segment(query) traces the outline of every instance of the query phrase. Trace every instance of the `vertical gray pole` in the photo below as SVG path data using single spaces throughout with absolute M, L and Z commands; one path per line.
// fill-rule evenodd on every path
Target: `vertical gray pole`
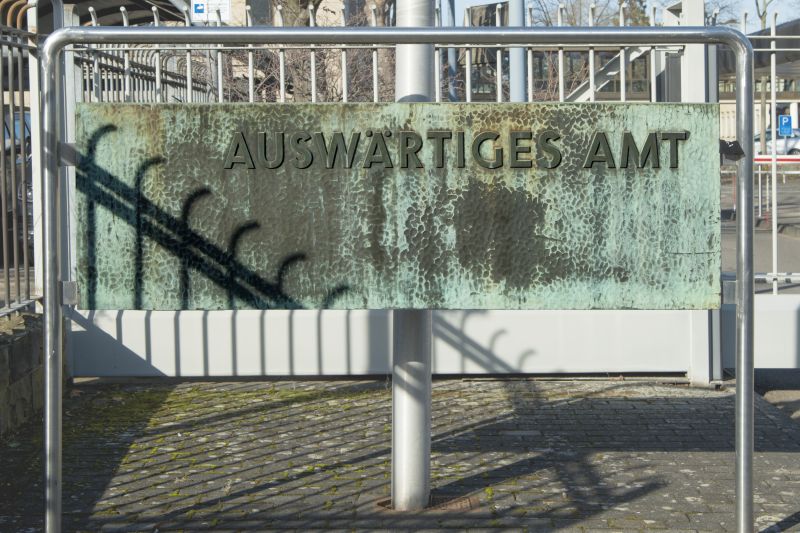
M 454 48 L 448 48 L 447 53 L 448 73 L 447 77 L 448 83 L 448 97 L 450 101 L 458 101 L 456 81 L 457 75 L 457 50 Z M 447 17 L 443 16 L 444 25 L 451 27 L 455 27 L 455 13 L 454 0 L 446 0 L 441 4 L 447 7 Z
M 44 168 L 42 210 L 44 280 L 43 307 L 45 394 L 44 418 L 45 448 L 45 532 L 56 533 L 61 532 L 62 474 L 61 434 L 62 424 L 61 397 L 62 391 L 62 337 L 59 280 L 59 238 L 57 226 L 58 186 L 58 166 L 54 146 L 59 133 L 57 83 L 59 57 L 50 55 L 46 48 L 41 55 L 44 94 L 42 100 L 43 147 L 50 147 L 41 151 Z M 53 4 L 53 12 L 56 28 L 63 26 L 63 4 Z
M 431 347 L 432 323 L 430 310 L 395 310 L 393 314 L 392 421 L 392 474 L 391 495 L 394 508 L 403 511 L 421 510 L 428 505 L 430 496 L 431 389 Z M 433 93 L 433 44 L 412 44 L 396 46 L 396 71 L 395 98 L 399 102 L 431 101 Z M 432 0 L 398 0 L 396 7 L 397 27 L 424 27 L 433 25 L 434 7 Z
M 737 341 L 736 380 L 736 520 L 738 533 L 752 532 L 754 527 L 753 490 L 754 415 L 754 317 L 753 226 L 753 110 L 754 106 L 752 48 L 749 42 L 745 39 L 737 45 L 737 79 L 736 94 L 737 138 L 745 151 L 745 157 L 738 161 L 737 176 L 737 225 L 736 329 Z
M 525 49 L 521 48 L 509 48 L 510 102 L 522 102 L 526 101 L 526 72 Z M 525 26 L 525 6 L 523 0 L 508 0 L 508 26 L 513 27 L 521 27 Z
M 58 119 L 59 110 L 63 110 L 63 100 L 59 107 L 57 80 L 61 58 L 57 56 L 51 57 L 46 48 L 40 55 L 43 75 L 42 80 L 43 87 L 41 120 L 43 135 L 41 147 L 51 146 L 50 150 L 42 149 L 41 153 L 44 175 L 42 182 L 42 199 L 43 301 L 43 346 L 45 381 L 44 429 L 45 437 L 45 532 L 50 533 L 59 533 L 61 529 L 62 489 L 62 323 L 59 284 L 59 256 L 60 236 L 58 232 L 57 214 L 59 193 L 57 156 L 51 141 L 58 138 L 58 131 L 64 121 Z M 61 0 L 53 0 L 52 7 L 54 30 L 64 26 L 64 6 Z

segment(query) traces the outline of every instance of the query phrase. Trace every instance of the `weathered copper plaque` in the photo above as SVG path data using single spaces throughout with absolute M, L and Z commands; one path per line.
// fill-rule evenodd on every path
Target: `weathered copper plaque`
M 78 107 L 77 230 L 79 287 L 82 307 L 92 309 L 357 308 L 596 309 L 705 309 L 719 306 L 720 208 L 717 106 L 705 104 L 358 104 L 267 104 L 155 105 L 85 104 Z

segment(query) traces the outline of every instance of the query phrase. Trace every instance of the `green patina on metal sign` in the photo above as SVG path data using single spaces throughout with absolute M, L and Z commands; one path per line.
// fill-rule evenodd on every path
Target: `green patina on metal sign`
M 78 275 L 82 307 L 92 309 L 370 308 L 581 309 L 705 309 L 719 306 L 720 232 L 718 106 L 705 104 L 275 104 L 153 105 L 85 104 L 78 106 Z

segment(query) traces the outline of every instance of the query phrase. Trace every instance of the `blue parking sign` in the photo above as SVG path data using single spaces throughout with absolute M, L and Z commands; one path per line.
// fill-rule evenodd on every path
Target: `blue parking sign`
M 791 115 L 780 115 L 778 118 L 778 135 L 788 137 L 792 135 L 792 119 Z

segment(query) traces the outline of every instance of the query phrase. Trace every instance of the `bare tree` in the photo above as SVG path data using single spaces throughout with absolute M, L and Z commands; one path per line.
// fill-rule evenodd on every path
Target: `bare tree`
M 232 49 L 223 52 L 223 83 L 226 101 L 247 101 L 249 97 L 248 56 L 251 52 L 253 56 L 255 100 L 260 101 L 279 101 L 281 92 L 280 55 L 284 57 L 283 87 L 286 101 L 305 102 L 315 99 L 320 102 L 342 101 L 344 92 L 342 69 L 342 49 L 331 47 L 303 47 L 287 46 L 280 49 L 276 48 Z M 372 48 L 347 48 L 346 54 L 347 76 L 347 100 L 352 101 L 373 101 L 373 75 Z M 379 99 L 385 101 L 394 99 L 394 50 L 380 49 L 378 53 Z M 287 2 L 282 4 L 281 15 L 285 26 L 294 25 L 309 25 L 309 3 Z M 320 0 L 313 0 L 318 25 L 342 25 L 342 14 L 320 6 Z M 352 12 L 347 21 L 348 26 L 372 25 L 372 8 Z M 393 13 L 392 0 L 384 0 L 380 8 L 376 2 L 377 25 L 390 24 L 389 14 Z M 312 68 L 314 72 L 314 82 L 312 87 Z M 212 88 L 214 82 L 205 80 Z
M 706 0 L 706 16 L 710 24 L 736 26 L 740 24 L 741 20 L 741 14 L 739 11 L 740 3 L 735 0 Z
M 775 0 L 754 0 L 756 15 L 760 21 L 761 27 L 762 30 L 767 28 L 768 24 L 768 13 L 769 7 L 773 4 Z
M 564 8 L 562 19 L 565 26 L 589 26 L 591 0 L 573 0 L 565 3 L 560 0 L 533 0 L 531 6 L 533 13 L 533 25 L 555 26 L 557 23 L 559 6 L 563 4 Z M 617 0 L 596 0 L 595 5 L 595 25 L 615 25 L 619 4 Z

